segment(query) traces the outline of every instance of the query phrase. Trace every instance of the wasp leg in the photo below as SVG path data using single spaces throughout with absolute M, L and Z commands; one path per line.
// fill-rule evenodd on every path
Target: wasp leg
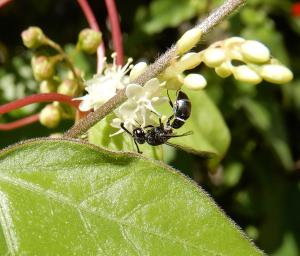
M 123 121 L 120 125 L 122 129 L 133 137 L 132 133 L 126 128 L 125 127 Z M 140 150 L 137 143 L 135 139 L 133 138 L 135 144 L 137 149 L 138 153 L 142 154 L 144 152 L 140 151 Z
M 170 138 L 181 137 L 191 135 L 193 134 L 193 131 L 190 131 L 186 132 L 182 134 L 177 135 L 175 134 L 166 135 L 166 137 Z
M 154 128 L 154 126 L 152 125 L 148 125 L 144 127 L 144 129 L 147 128 Z
M 125 128 L 123 121 L 120 125 L 123 130 L 132 136 L 133 136 L 131 132 L 128 130 L 126 129 L 128 128 Z
M 173 108 L 174 108 L 173 103 L 169 95 L 168 91 L 167 89 L 167 94 L 169 101 L 170 106 Z
M 142 154 L 144 152 L 140 151 L 137 141 L 136 143 L 136 141 L 135 139 L 134 142 L 136 146 L 138 153 Z

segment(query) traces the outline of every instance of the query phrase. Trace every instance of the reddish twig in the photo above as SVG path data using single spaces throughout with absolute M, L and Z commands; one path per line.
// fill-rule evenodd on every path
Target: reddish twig
M 31 95 L 15 101 L 5 104 L 0 106 L 0 114 L 4 114 L 9 112 L 11 111 L 33 103 L 44 102 L 49 102 L 56 101 L 63 102 L 74 107 L 75 107 L 77 110 L 80 102 L 78 101 L 74 101 L 73 102 L 72 97 L 65 95 L 54 93 L 46 93 L 42 94 L 37 94 Z
M 18 120 L 16 121 L 4 124 L 0 124 L 0 130 L 6 131 L 16 129 L 30 124 L 38 121 L 39 119 L 39 114 L 35 114 Z
M 118 14 L 114 0 L 105 0 L 106 7 L 108 12 L 109 18 L 112 34 L 113 45 L 116 52 L 117 53 L 116 60 L 117 65 L 123 65 L 123 53 L 122 36 L 121 32 L 119 19 Z
M 13 1 L 14 0 L 0 0 L 0 8 L 4 7 L 4 6 Z
M 87 0 L 77 0 L 77 1 L 81 8 L 88 22 L 90 27 L 95 30 L 100 32 L 100 29 L 97 22 L 92 10 Z M 105 56 L 105 47 L 103 41 L 102 42 L 98 48 L 97 51 L 97 73 L 101 73 L 103 68 L 103 60 Z

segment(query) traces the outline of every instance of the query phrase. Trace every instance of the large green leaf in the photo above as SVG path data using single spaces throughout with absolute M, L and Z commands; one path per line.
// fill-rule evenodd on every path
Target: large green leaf
M 231 255 L 263 255 L 224 214 L 214 203 L 208 195 L 195 184 L 173 169 L 159 162 L 147 159 L 137 154 L 123 154 L 105 151 L 94 146 L 81 143 L 77 141 L 66 141 L 50 139 L 26 141 L 0 152 L 0 221 L 3 233 L 0 229 L 0 255 L 11 255 Z

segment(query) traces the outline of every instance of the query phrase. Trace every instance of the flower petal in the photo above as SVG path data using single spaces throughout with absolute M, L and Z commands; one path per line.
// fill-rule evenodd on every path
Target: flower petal
M 159 96 L 160 92 L 160 83 L 158 79 L 156 78 L 154 78 L 150 80 L 144 85 L 144 91 L 147 92 L 147 96 L 150 98 L 155 96 Z
M 143 89 L 142 86 L 141 86 L 137 84 L 129 84 L 126 88 L 126 94 L 127 98 L 135 98 L 133 97 L 137 98 L 142 97 L 143 93 Z

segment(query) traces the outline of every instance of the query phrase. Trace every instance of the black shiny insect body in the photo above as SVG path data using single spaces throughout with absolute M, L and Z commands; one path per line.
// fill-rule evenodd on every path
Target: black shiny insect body
M 168 93 L 169 103 L 173 109 L 173 115 L 168 118 L 167 125 L 171 126 L 172 128 L 177 129 L 184 125 L 185 121 L 190 117 L 191 113 L 191 102 L 187 95 L 183 92 L 182 91 L 178 91 L 176 100 L 174 104 L 172 102 Z M 173 121 L 171 120 L 174 119 Z
M 160 117 L 158 126 L 149 125 L 143 128 L 139 127 L 133 129 L 132 133 L 125 128 L 124 123 L 121 123 L 121 128 L 133 137 L 136 146 L 139 153 L 143 153 L 139 149 L 138 144 L 144 144 L 146 141 L 148 145 L 156 146 L 164 144 L 170 144 L 167 142 L 170 138 L 186 136 L 192 134 L 192 131 L 177 135 L 173 131 L 173 129 L 177 129 L 181 127 L 189 117 L 191 113 L 191 103 L 187 95 L 181 91 L 178 91 L 176 100 L 174 104 L 171 100 L 168 94 L 170 104 L 173 109 L 173 114 L 168 119 L 165 125 L 162 123 Z

